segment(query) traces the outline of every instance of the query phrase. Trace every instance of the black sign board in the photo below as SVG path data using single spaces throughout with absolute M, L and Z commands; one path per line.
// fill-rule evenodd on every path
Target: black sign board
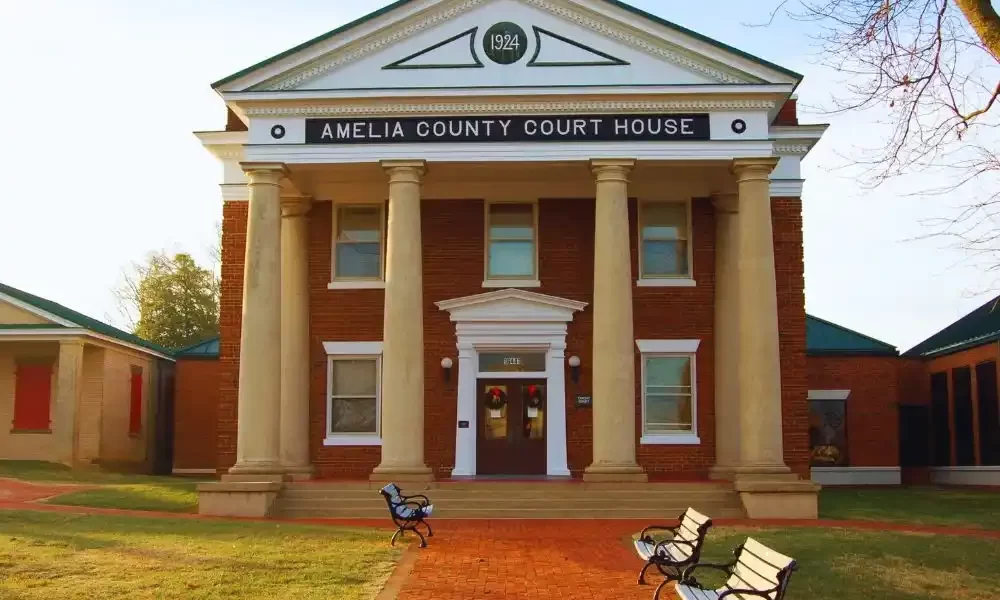
M 592 406 L 592 395 L 579 395 L 579 394 L 575 396 L 575 406 L 579 408 L 590 407 Z
M 458 422 L 458 428 L 461 428 L 468 429 L 470 425 L 469 421 L 461 420 L 459 421 Z
M 350 144 L 492 142 L 573 142 L 628 141 L 702 141 L 710 139 L 709 114 L 643 114 L 639 115 L 590 115 L 568 116 L 561 115 L 403 118 L 339 119 L 316 118 L 306 119 L 305 140 L 307 144 Z

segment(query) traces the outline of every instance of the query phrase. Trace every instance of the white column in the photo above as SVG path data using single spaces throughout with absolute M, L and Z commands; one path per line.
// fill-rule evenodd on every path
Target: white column
M 546 370 L 548 382 L 547 399 L 546 431 L 547 449 L 547 467 L 546 471 L 548 476 L 569 476 L 567 452 L 566 399 L 565 368 L 565 343 L 553 343 L 546 354 Z
M 280 456 L 283 470 L 294 479 L 309 479 L 314 471 L 310 462 L 309 437 L 310 356 L 309 347 L 308 231 L 308 213 L 312 205 L 309 197 L 282 198 L 281 251 L 281 407 Z
M 238 406 L 237 460 L 227 476 L 229 480 L 277 481 L 283 480 L 279 451 L 280 444 L 281 346 L 281 287 L 280 264 L 281 236 L 280 181 L 287 174 L 283 165 L 272 163 L 243 163 L 249 178 L 249 206 L 243 286 L 242 317 L 239 374 Z
M 59 353 L 57 371 L 55 413 L 52 425 L 53 437 L 55 441 L 57 461 L 71 466 L 76 459 L 77 439 L 77 412 L 83 389 L 83 372 L 84 342 L 80 339 L 67 339 L 59 342 Z
M 458 344 L 457 421 L 464 421 L 468 423 L 468 428 L 458 428 L 456 422 L 456 444 L 455 465 L 451 476 L 472 476 L 476 475 L 477 427 L 477 395 L 476 385 L 477 367 L 476 363 L 477 355 L 471 344 L 465 343 Z
M 735 467 L 740 464 L 740 417 L 739 352 L 740 334 L 738 305 L 739 293 L 738 195 L 719 195 L 713 196 L 716 222 L 716 278 L 714 319 L 715 351 L 715 394 L 716 462 L 709 474 L 714 479 L 732 479 Z

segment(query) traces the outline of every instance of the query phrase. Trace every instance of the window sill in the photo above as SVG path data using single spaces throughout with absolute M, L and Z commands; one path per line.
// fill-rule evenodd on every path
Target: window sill
M 341 281 L 335 281 L 328 283 L 327 290 L 333 290 L 360 289 L 385 289 L 385 282 L 380 280 L 343 280 Z
M 482 286 L 484 288 L 538 288 L 542 286 L 540 280 L 512 280 L 487 280 L 483 281 Z
M 641 279 L 637 280 L 636 285 L 639 287 L 696 287 L 696 280 L 689 278 L 664 278 L 658 279 L 653 278 L 649 279 Z
M 17 428 L 9 430 L 11 434 L 50 434 L 52 433 L 51 429 L 15 429 Z
M 324 446 L 381 446 L 382 444 L 380 436 L 365 434 L 353 434 L 351 435 L 335 435 L 327 436 L 323 442 Z
M 700 445 L 700 439 L 696 434 L 690 433 L 683 433 L 681 434 L 648 434 L 641 436 L 640 441 L 640 445 Z
M 130 432 L 129 435 L 130 438 L 136 439 L 141 438 L 141 433 L 135 432 Z

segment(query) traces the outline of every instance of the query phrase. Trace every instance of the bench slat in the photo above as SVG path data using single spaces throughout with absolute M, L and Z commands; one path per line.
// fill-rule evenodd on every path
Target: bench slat
M 675 590 L 678 596 L 683 600 L 717 600 L 720 594 L 718 591 L 707 590 L 703 590 L 694 587 L 682 585 L 678 582 L 675 586 Z

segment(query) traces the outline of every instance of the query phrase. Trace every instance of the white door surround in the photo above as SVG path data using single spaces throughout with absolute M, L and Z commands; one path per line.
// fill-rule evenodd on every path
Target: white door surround
M 486 377 L 529 378 L 545 378 L 547 382 L 546 471 L 547 476 L 569 476 L 567 457 L 565 358 L 567 323 L 573 320 L 573 313 L 585 309 L 585 303 L 518 289 L 503 289 L 490 292 L 436 303 L 440 310 L 449 311 L 451 321 L 456 323 L 458 367 L 457 421 L 468 422 L 468 427 L 456 429 L 456 455 L 452 476 L 476 476 L 477 428 L 477 381 L 479 377 L 479 353 L 486 351 L 528 351 L 545 352 L 545 373 L 497 373 L 481 374 Z

